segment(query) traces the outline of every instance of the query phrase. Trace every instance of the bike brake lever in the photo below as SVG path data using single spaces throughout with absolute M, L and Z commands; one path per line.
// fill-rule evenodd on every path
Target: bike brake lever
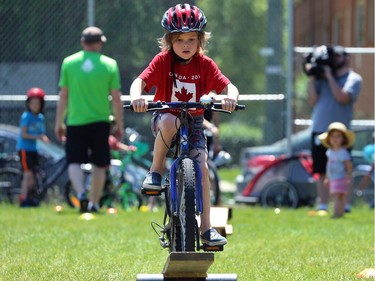
M 222 109 L 217 109 L 213 107 L 212 108 L 211 110 L 213 111 L 225 113 L 229 114 L 233 114 L 232 113 L 231 111 L 227 111 Z
M 222 109 L 222 105 L 219 103 L 213 103 L 211 107 L 211 110 L 214 111 L 221 112 L 229 114 L 233 113 L 231 111 L 227 111 Z M 243 110 L 245 109 L 245 105 L 242 105 L 236 104 L 235 110 L 233 111 Z

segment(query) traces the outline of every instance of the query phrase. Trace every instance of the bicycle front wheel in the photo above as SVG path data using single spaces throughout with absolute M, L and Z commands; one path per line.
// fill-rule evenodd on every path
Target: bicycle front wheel
M 196 215 L 195 208 L 195 191 L 196 181 L 194 164 L 192 159 L 186 158 L 181 161 L 181 164 L 177 170 L 177 185 L 179 202 L 178 223 L 175 223 L 176 229 L 172 232 L 177 235 L 174 238 L 174 243 L 176 246 L 176 251 L 180 251 L 184 252 L 189 251 L 195 251 L 195 244 L 196 238 L 197 224 L 195 216 Z

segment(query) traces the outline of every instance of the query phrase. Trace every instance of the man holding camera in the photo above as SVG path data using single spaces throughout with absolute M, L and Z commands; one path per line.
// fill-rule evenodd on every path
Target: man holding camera
M 314 49 L 307 59 L 304 68 L 306 74 L 310 77 L 308 85 L 308 102 L 313 107 L 312 118 L 313 122 L 312 129 L 312 136 L 311 140 L 312 146 L 313 172 L 319 174 L 318 187 L 318 194 L 319 200 L 318 211 L 328 212 L 329 194 L 329 190 L 324 184 L 327 159 L 326 154 L 326 148 L 319 142 L 318 135 L 326 131 L 330 123 L 335 122 L 340 122 L 344 124 L 350 129 L 353 116 L 353 106 L 360 92 L 362 81 L 362 77 L 351 69 L 349 65 L 349 61 L 350 57 L 342 46 L 327 46 L 323 45 Z M 350 206 L 346 206 L 346 211 L 350 211 Z

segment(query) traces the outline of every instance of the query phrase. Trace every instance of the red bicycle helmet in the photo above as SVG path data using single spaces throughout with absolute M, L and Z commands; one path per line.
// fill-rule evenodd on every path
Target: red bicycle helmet
M 200 31 L 206 27 L 207 20 L 202 10 L 195 6 L 187 4 L 179 4 L 175 6 L 168 9 L 165 13 L 162 19 L 161 24 L 167 31 L 171 33 L 180 32 L 185 32 Z
M 44 93 L 43 89 L 39 88 L 30 88 L 27 92 L 27 96 L 28 100 L 30 98 L 34 98 L 34 97 L 38 98 L 42 100 L 44 100 L 45 95 L 45 91 Z

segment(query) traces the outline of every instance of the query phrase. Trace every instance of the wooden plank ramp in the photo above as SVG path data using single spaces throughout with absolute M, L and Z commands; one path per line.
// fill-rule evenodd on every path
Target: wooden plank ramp
M 137 277 L 137 281 L 237 281 L 237 274 L 208 274 L 206 278 L 165 278 L 163 274 L 138 274 Z
M 214 252 L 174 252 L 169 254 L 163 269 L 162 274 L 137 274 L 137 281 L 237 281 L 237 274 L 208 274 L 207 271 L 214 261 Z M 228 224 L 228 220 L 230 220 L 232 216 L 232 209 L 225 207 L 211 207 L 210 214 L 211 224 L 221 235 L 225 236 L 233 233 L 232 225 Z M 197 217 L 198 224 L 200 225 L 200 219 Z
M 169 254 L 169 255 L 163 269 L 162 274 L 137 274 L 137 281 L 237 281 L 237 274 L 207 274 L 209 267 L 214 263 L 214 254 L 207 252 L 174 252 Z
M 214 261 L 214 253 L 207 253 L 185 252 L 171 252 L 168 257 L 162 272 L 165 277 L 171 277 L 175 278 L 177 277 L 198 278 L 207 277 L 207 272 L 209 268 Z

